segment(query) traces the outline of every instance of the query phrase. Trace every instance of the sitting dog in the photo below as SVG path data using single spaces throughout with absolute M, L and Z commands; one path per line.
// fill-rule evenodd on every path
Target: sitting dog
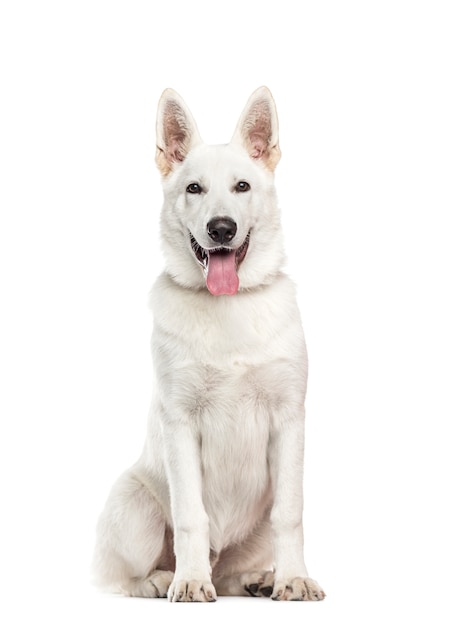
M 325 593 L 308 575 L 303 556 L 303 497 L 304 405 L 307 377 L 307 354 L 293 283 L 282 271 L 284 256 L 282 232 L 273 175 L 280 156 L 276 108 L 269 89 L 261 87 L 251 95 L 228 145 L 205 145 L 187 105 L 174 90 L 164 90 L 158 108 L 156 161 L 162 176 L 164 200 L 161 216 L 161 238 L 167 266 L 153 288 L 150 299 L 154 322 L 152 345 L 155 385 L 149 415 L 147 436 L 140 459 L 116 481 L 98 524 L 94 566 L 98 583 L 131 596 L 166 597 L 171 601 L 215 601 L 218 595 L 268 596 L 275 600 L 323 600 Z

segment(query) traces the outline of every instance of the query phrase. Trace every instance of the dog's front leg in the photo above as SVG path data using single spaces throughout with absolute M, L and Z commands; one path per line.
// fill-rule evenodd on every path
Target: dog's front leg
M 216 592 L 211 580 L 211 570 L 209 560 L 209 520 L 203 504 L 202 493 L 201 464 L 197 437 L 185 419 L 167 420 L 163 428 L 165 447 L 165 466 L 169 483 L 174 537 L 174 550 L 176 558 L 176 569 L 173 581 L 168 591 L 168 599 L 173 602 L 203 602 L 216 600 Z
M 304 426 L 303 419 L 297 418 L 281 425 L 272 436 L 270 448 L 270 463 L 274 493 L 274 501 L 271 516 L 273 539 L 275 570 L 275 580 L 272 599 L 277 600 L 321 600 L 326 596 L 316 582 L 309 578 L 304 560 L 303 545 L 303 482 Z

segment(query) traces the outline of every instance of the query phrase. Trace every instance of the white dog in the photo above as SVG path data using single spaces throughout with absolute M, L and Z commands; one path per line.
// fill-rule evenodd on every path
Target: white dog
M 164 202 L 161 218 L 161 231 L 167 266 L 152 290 L 151 303 L 154 319 L 152 343 L 155 387 L 148 422 L 148 433 L 140 460 L 116 481 L 99 521 L 94 565 L 98 584 L 132 596 L 167 597 L 172 601 L 214 601 L 218 595 L 270 596 L 273 600 L 322 600 L 325 592 L 308 575 L 303 556 L 303 493 L 304 403 L 307 375 L 307 354 L 293 283 L 281 270 L 284 257 L 279 213 L 272 174 L 280 157 L 276 108 L 269 90 L 262 86 L 251 95 L 229 145 L 213 146 L 203 144 L 191 113 L 175 91 L 165 90 L 158 105 L 156 161 L 163 178 Z

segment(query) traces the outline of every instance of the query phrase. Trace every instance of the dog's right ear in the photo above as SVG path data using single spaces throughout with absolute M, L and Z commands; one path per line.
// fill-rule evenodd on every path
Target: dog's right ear
M 163 176 L 167 176 L 173 169 L 175 164 L 182 162 L 193 147 L 201 140 L 194 118 L 182 98 L 173 89 L 166 89 L 161 96 L 158 107 L 156 130 L 157 141 L 156 162 Z

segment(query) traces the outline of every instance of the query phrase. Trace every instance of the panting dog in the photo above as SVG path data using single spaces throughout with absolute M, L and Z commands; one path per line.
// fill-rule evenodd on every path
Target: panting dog
M 164 90 L 158 108 L 156 161 L 162 177 L 164 196 L 160 230 L 166 265 L 151 292 L 150 302 L 154 323 L 151 346 L 154 365 L 154 385 L 146 438 L 140 459 L 116 481 L 98 523 L 94 567 L 98 584 L 131 596 L 166 597 L 171 601 L 215 601 L 218 595 L 268 596 L 275 600 L 323 600 L 325 593 L 308 575 L 303 553 L 303 494 L 304 406 L 307 378 L 307 352 L 293 283 L 282 271 L 284 260 L 283 240 L 273 174 L 280 157 L 276 108 L 269 89 L 261 87 L 251 95 L 228 145 L 205 145 L 187 105 L 174 90 Z

